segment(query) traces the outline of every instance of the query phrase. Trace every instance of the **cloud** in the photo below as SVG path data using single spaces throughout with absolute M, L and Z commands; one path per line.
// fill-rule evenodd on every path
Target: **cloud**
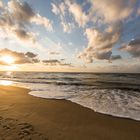
M 3 7 L 3 3 L 2 0 L 0 0 L 0 11 Z
M 23 41 L 29 43 L 29 42 L 33 44 L 38 44 L 37 46 L 40 46 L 38 42 L 36 36 L 36 34 L 30 31 L 31 24 L 34 23 L 38 25 L 40 25 L 44 26 L 47 30 L 51 31 L 53 30 L 52 26 L 52 22 L 47 18 L 42 16 L 35 12 L 27 2 L 23 2 L 16 0 L 10 0 L 4 8 L 4 5 L 2 11 L 0 14 L 0 27 L 4 32 L 8 34 L 8 36 L 15 37 L 21 41 Z
M 88 42 L 87 47 L 77 56 L 85 61 L 91 63 L 95 60 L 108 60 L 109 62 L 122 59 L 121 55 L 114 55 L 112 51 L 115 45 L 119 44 L 123 35 L 122 33 L 124 30 L 124 26 L 126 22 L 129 18 L 132 19 L 131 17 L 136 11 L 138 14 L 138 10 L 136 9 L 135 8 L 137 0 L 125 0 L 127 1 L 119 0 L 101 0 L 103 1 L 95 0 L 90 0 L 80 5 L 74 1 L 70 0 L 70 1 L 66 0 L 57 5 L 53 4 L 52 5 L 52 10 L 56 15 L 60 15 L 61 23 L 63 27 L 64 32 L 70 32 L 72 27 L 68 26 L 68 22 L 65 22 L 64 17 L 65 16 L 66 16 L 70 19 L 74 18 L 75 22 L 80 26 L 78 27 L 83 27 L 85 36 L 86 36 Z M 134 45 L 133 44 L 133 49 L 129 47 L 129 48 L 126 52 L 131 51 L 131 55 L 136 56 L 140 55 L 139 54 L 138 47 L 134 47 Z M 84 4 L 90 4 L 90 8 L 87 10 L 84 9 Z M 60 7 L 61 3 L 62 5 L 61 9 Z
M 137 16 L 140 16 L 140 7 L 137 11 Z
M 70 63 L 65 63 L 64 60 L 66 59 L 61 59 L 59 60 L 55 59 L 51 59 L 49 60 L 45 60 L 41 61 L 46 65 L 53 66 L 67 66 L 72 67 L 72 64 Z
M 24 41 L 31 40 L 32 42 L 36 42 L 36 40 L 34 34 L 32 32 L 24 31 L 26 30 L 19 28 L 15 28 L 17 29 L 13 30 L 13 32 L 18 38 L 19 39 Z
M 138 39 L 131 40 L 128 45 L 124 46 L 121 47 L 120 50 L 128 53 L 133 57 L 136 58 L 140 58 L 140 38 L 136 38 Z
M 112 49 L 114 45 L 118 42 L 121 34 L 121 23 L 119 23 L 114 25 L 107 30 L 103 32 L 100 31 L 96 29 L 91 28 L 87 28 L 85 32 L 85 34 L 88 40 L 88 45 L 84 50 L 84 51 L 80 53 L 78 57 L 83 59 L 88 62 L 91 63 L 95 60 L 93 59 L 106 60 L 110 60 L 112 56 Z
M 38 25 L 42 25 L 48 30 L 52 30 L 52 22 L 51 24 L 50 20 L 45 17 L 43 17 L 34 11 L 27 2 L 22 2 L 15 0 L 10 0 L 12 1 L 8 2 L 8 11 L 10 11 L 9 14 L 13 17 L 15 18 L 12 20 L 15 20 L 19 23 L 17 24 L 29 23 L 33 22 Z
M 114 0 L 101 0 L 103 1 L 95 0 L 90 0 L 91 6 L 92 4 L 91 13 L 93 13 L 94 18 L 102 18 L 104 21 L 109 22 L 116 22 L 114 21 L 122 20 L 127 18 L 131 15 L 134 10 L 134 6 L 135 6 L 137 0 L 116 0 L 118 1 Z
M 62 62 L 61 61 L 56 59 L 53 59 L 49 60 L 43 60 L 42 62 L 47 65 L 58 65 Z
M 24 54 L 26 55 L 26 56 L 30 58 L 34 58 L 37 57 L 37 54 L 35 54 L 31 52 L 28 52 Z
M 1 57 L 9 55 L 10 56 L 14 58 L 15 60 L 14 64 L 18 64 L 33 63 L 31 64 L 36 63 L 40 62 L 40 61 L 37 57 L 37 55 L 31 52 L 23 53 L 14 51 L 7 49 L 1 49 L 0 52 L 0 60 L 1 58 Z M 2 65 L 6 65 L 8 64 L 4 63 L 1 59 L 0 62 L 0 64 Z
M 72 29 L 75 27 L 73 23 L 69 21 L 68 22 L 66 17 L 68 10 L 67 12 L 66 5 L 64 2 L 59 3 L 61 4 L 57 4 L 51 3 L 52 7 L 52 12 L 56 15 L 60 17 L 60 21 L 62 22 L 60 22 L 63 28 L 63 31 L 66 33 L 71 33 Z
M 116 60 L 121 59 L 123 58 L 119 55 L 115 55 L 111 56 L 111 59 L 109 60 Z
M 57 5 L 53 3 L 51 3 L 52 7 L 52 12 L 57 15 L 62 14 L 64 17 L 66 9 L 64 2 L 63 4 L 63 2 L 61 3 L 58 5 Z
M 29 5 L 27 2 L 21 3 L 20 1 L 14 0 L 12 0 L 8 2 L 8 8 L 7 6 L 9 13 L 9 15 L 13 17 L 15 21 L 19 23 L 20 22 L 21 24 L 26 22 L 26 23 L 30 22 L 30 21 L 35 15 L 34 11 L 33 10 Z
M 1 49 L 0 52 L 0 65 L 10 65 L 8 64 L 5 62 L 4 62 L 2 58 L 4 57 L 2 56 L 10 56 L 14 58 L 15 60 L 16 61 L 12 64 L 30 64 L 41 63 L 41 61 L 44 65 L 53 66 L 62 66 L 73 67 L 71 63 L 67 63 L 66 64 L 65 59 L 61 59 L 57 60 L 58 59 L 52 59 L 40 60 L 38 57 L 38 55 L 32 52 L 24 52 L 26 53 L 14 51 L 6 48 L 5 49 Z
M 62 20 L 61 22 L 62 28 L 63 26 L 63 31 L 67 33 L 71 33 L 72 29 L 74 28 L 74 24 L 72 23 L 68 23 Z
M 78 4 L 74 2 L 70 1 L 67 0 L 65 3 L 68 7 L 67 10 L 68 8 L 69 13 L 71 13 L 74 18 L 76 22 L 77 24 L 78 22 L 79 27 L 84 27 L 89 21 L 89 16 L 87 15 L 86 14 L 82 8 L 81 5 Z
M 45 30 L 52 31 L 53 31 L 52 22 L 48 19 L 45 17 L 43 17 L 39 14 L 36 15 L 36 17 L 35 15 L 31 21 L 38 25 L 42 25 L 47 29 Z
M 115 45 L 120 43 L 120 40 L 122 36 L 122 33 L 124 29 L 124 25 L 128 18 L 131 17 L 132 13 L 134 14 L 136 12 L 134 7 L 135 7 L 137 0 L 125 0 L 127 1 L 119 0 L 101 0 L 103 1 L 95 0 L 91 0 L 87 1 L 90 3 L 90 8 L 87 15 L 86 16 L 88 17 L 86 22 L 84 24 L 88 23 L 88 19 L 90 19 L 90 23 L 91 21 L 94 26 L 94 27 L 89 26 L 91 27 L 85 29 L 85 36 L 87 37 L 88 43 L 87 47 L 77 56 L 89 63 L 91 63 L 95 60 L 108 60 L 110 61 L 122 59 L 120 55 L 113 55 L 112 50 Z
M 52 51 L 50 51 L 49 54 L 52 55 L 60 55 L 60 52 Z

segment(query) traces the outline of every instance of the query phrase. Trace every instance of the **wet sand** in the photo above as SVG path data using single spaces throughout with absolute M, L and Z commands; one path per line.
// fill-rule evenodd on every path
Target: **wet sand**
M 128 119 L 119 118 L 106 115 L 100 114 L 76 104 L 69 101 L 61 100 L 50 100 L 34 97 L 28 94 L 29 90 L 21 88 L 6 86 L 0 86 L 0 140 L 59 140 L 140 140 L 140 122 Z

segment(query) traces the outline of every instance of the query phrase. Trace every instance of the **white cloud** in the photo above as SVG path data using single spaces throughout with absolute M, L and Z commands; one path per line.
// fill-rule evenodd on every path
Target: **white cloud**
M 33 17 L 31 21 L 37 24 L 38 25 L 42 25 L 47 29 L 45 30 L 52 31 L 53 31 L 52 22 L 48 19 L 45 17 L 43 17 L 39 14 L 35 14 L 37 15 Z
M 75 3 L 71 1 L 67 1 L 64 3 L 68 6 L 68 10 L 72 15 L 77 23 L 78 23 L 79 27 L 83 27 L 89 22 L 89 18 L 87 14 L 86 16 L 86 14 L 83 10 L 81 6 L 76 3 Z
M 3 4 L 2 0 L 0 0 L 0 9 L 3 9 Z
M 89 0 L 89 2 L 91 5 L 91 7 L 89 11 L 88 17 L 92 23 L 96 26 L 93 28 L 91 27 L 86 29 L 85 32 L 86 38 L 87 36 L 88 43 L 87 47 L 79 54 L 79 58 L 83 59 L 88 62 L 91 63 L 95 60 L 93 59 L 106 60 L 114 60 L 121 59 L 121 56 L 119 55 L 114 55 L 112 54 L 112 50 L 116 43 L 118 43 L 122 34 L 122 30 L 124 22 L 127 18 L 129 18 L 134 11 L 134 7 L 136 3 L 137 0 L 125 0 L 127 1 L 119 0 L 100 0 Z M 102 30 L 100 29 L 102 26 Z
M 116 44 L 120 37 L 121 31 L 121 23 L 114 25 L 110 30 L 108 30 L 103 32 L 96 30 L 98 29 L 88 28 L 86 29 L 85 34 L 88 40 L 88 45 L 84 50 L 84 51 L 80 53 L 78 57 L 83 59 L 88 62 L 91 63 L 95 60 L 94 59 L 106 60 L 110 60 L 112 56 L 112 49 L 115 44 Z
M 60 17 L 60 21 L 62 22 L 60 22 L 63 28 L 63 31 L 66 33 L 71 33 L 72 29 L 75 27 L 74 24 L 68 21 L 67 22 L 65 15 L 66 17 L 66 7 L 65 3 L 62 2 L 62 3 L 55 5 L 57 4 L 51 3 L 52 7 L 52 12 L 56 15 Z
M 36 33 L 31 31 L 31 25 L 33 21 L 35 24 L 44 26 L 47 30 L 51 31 L 52 29 L 52 24 L 50 20 L 45 17 L 43 17 L 35 12 L 30 6 L 27 2 L 21 2 L 17 0 L 10 0 L 5 7 L 0 14 L 0 22 L 1 32 L 10 38 L 15 38 L 22 42 L 24 45 L 26 42 L 26 46 L 28 43 L 28 46 L 36 47 L 40 50 L 45 50 L 45 48 L 38 42 Z
M 134 5 L 136 4 L 136 0 L 116 0 L 118 1 L 114 0 L 100 0 L 102 1 L 98 0 L 90 0 L 91 4 L 92 4 L 91 13 L 92 13 L 96 16 L 93 18 L 99 18 L 99 17 L 104 19 L 104 21 L 108 22 L 112 22 L 125 19 L 130 16 L 134 9 Z
M 59 6 L 57 6 L 53 3 L 51 3 L 52 7 L 52 12 L 56 15 L 60 14 L 60 9 L 57 7 Z
M 71 33 L 72 29 L 74 28 L 74 24 L 67 22 L 61 21 L 61 24 L 63 28 L 63 31 L 67 33 Z
M 52 12 L 56 15 L 62 14 L 64 16 L 65 15 L 66 7 L 64 3 L 63 2 L 57 5 L 53 3 L 51 3 L 52 7 Z

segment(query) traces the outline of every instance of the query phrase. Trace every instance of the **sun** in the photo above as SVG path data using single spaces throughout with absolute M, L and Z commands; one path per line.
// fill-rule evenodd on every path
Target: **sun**
M 12 64 L 16 61 L 15 60 L 12 56 L 7 56 L 9 55 L 5 56 L 2 56 L 1 59 L 4 63 L 8 64 Z

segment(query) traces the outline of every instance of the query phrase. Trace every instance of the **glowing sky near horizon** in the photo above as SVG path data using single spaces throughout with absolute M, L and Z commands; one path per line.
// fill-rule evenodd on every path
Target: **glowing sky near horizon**
M 140 23 L 140 1 L 138 0 L 100 0 L 23 0 L 0 0 L 0 58 L 9 59 L 7 63 L 4 59 L 0 61 L 0 70 L 35 71 L 61 71 L 102 72 L 140 72 L 140 29 L 139 31 Z M 14 60 L 10 63 L 13 59 L 4 56 L 11 56 Z

